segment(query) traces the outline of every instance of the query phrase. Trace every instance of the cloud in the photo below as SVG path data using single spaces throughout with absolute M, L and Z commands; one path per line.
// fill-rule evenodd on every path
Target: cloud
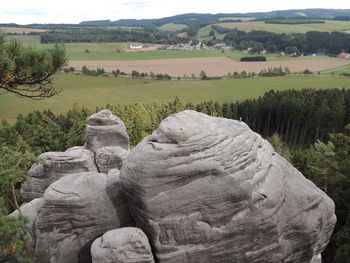
M 152 3 L 151 1 L 132 1 L 134 2 L 127 1 L 129 2 L 120 3 L 121 6 L 129 7 L 134 8 L 142 8 L 147 7 L 153 4 Z
M 29 16 L 44 16 L 49 14 L 48 10 L 42 9 L 33 9 L 15 8 L 17 9 L 1 10 L 0 13 L 1 13 L 5 15 L 12 15 Z

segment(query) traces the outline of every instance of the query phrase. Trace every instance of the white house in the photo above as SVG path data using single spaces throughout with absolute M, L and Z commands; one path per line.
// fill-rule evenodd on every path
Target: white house
M 133 46 L 131 43 L 129 46 L 130 49 L 139 49 L 143 48 L 142 44 L 141 46 Z

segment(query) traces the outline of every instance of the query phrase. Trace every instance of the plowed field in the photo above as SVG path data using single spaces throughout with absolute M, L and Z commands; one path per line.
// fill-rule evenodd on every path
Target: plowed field
M 85 65 L 88 69 L 104 68 L 106 72 L 118 69 L 127 73 L 130 73 L 134 70 L 141 72 L 150 72 L 166 74 L 173 76 L 181 76 L 195 74 L 197 77 L 202 70 L 204 70 L 208 76 L 222 76 L 228 73 L 239 72 L 243 71 L 259 73 L 262 69 L 272 68 L 281 66 L 283 68 L 288 67 L 291 72 L 299 72 L 308 69 L 312 71 L 319 71 L 342 66 L 350 63 L 350 61 L 342 59 L 293 60 L 279 61 L 255 62 L 237 62 L 225 57 L 214 57 L 210 58 L 192 58 L 170 59 L 148 60 L 122 61 L 70 61 L 70 66 L 80 69 Z

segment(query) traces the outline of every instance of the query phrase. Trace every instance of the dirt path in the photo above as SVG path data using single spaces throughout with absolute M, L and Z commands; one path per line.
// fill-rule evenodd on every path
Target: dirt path
M 166 73 L 172 76 L 182 76 L 185 74 L 189 75 L 194 74 L 198 76 L 202 69 L 204 70 L 208 76 L 221 76 L 226 75 L 229 71 L 230 73 L 243 71 L 250 72 L 260 72 L 261 70 L 280 66 L 283 68 L 288 67 L 293 72 L 298 72 L 307 69 L 314 71 L 319 71 L 342 66 L 350 63 L 350 61 L 333 59 L 305 60 L 280 61 L 262 62 L 237 62 L 225 57 L 215 57 L 213 58 L 193 58 L 171 59 L 149 60 L 125 61 L 70 61 L 69 66 L 73 66 L 77 69 L 81 69 L 85 65 L 90 69 L 103 68 L 108 72 L 118 69 L 127 73 L 131 73 L 132 70 L 136 70 L 142 72 Z

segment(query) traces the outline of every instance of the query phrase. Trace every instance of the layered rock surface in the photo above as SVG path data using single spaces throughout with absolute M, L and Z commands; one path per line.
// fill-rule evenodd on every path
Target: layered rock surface
M 333 201 L 278 154 L 273 149 L 269 143 L 251 130 L 242 122 L 220 118 L 216 118 L 192 111 L 184 111 L 164 119 L 158 129 L 136 146 L 128 156 L 122 167 L 121 176 L 122 188 L 128 198 L 129 208 L 138 226 L 147 234 L 159 262 L 236 262 L 249 263 L 260 262 L 279 263 L 283 262 L 310 263 L 313 257 L 321 253 L 328 242 L 336 220 Z
M 63 177 L 54 183 L 46 190 L 43 199 L 43 205 L 35 224 L 36 244 L 34 254 L 34 263 L 42 263 L 53 262 L 58 263 L 66 263 L 87 262 L 91 261 L 90 248 L 92 241 L 109 230 L 129 225 L 130 219 L 126 204 L 121 193 L 119 183 L 119 176 L 107 175 L 102 173 L 92 172 L 84 172 L 86 173 L 71 174 Z
M 134 227 L 127 227 L 109 231 L 99 238 L 94 241 L 91 247 L 92 263 L 154 263 L 152 252 L 147 237 L 142 230 Z
M 50 184 L 56 181 L 62 177 L 68 174 L 91 171 L 97 171 L 94 159 L 94 155 L 92 152 L 81 147 L 75 147 L 63 152 L 48 152 L 44 153 L 39 156 L 40 161 L 34 164 L 28 172 L 26 180 L 21 189 L 21 194 L 24 201 L 28 202 L 36 198 L 39 198 L 43 196 L 44 192 Z
M 90 116 L 86 128 L 86 136 L 87 140 L 84 148 L 91 150 L 95 153 L 101 148 L 107 146 L 118 146 L 126 150 L 129 150 L 129 137 L 127 133 L 126 128 L 123 121 L 119 118 L 117 116 L 113 115 L 111 111 L 107 109 L 104 109 Z

